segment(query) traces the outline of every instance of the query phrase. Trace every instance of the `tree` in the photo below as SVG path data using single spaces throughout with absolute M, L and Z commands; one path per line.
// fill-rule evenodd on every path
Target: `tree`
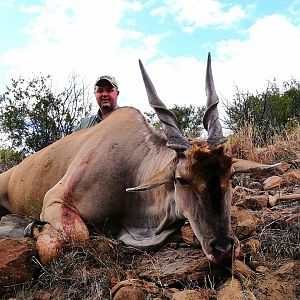
M 13 148 L 18 147 L 25 154 L 31 153 L 39 150 L 43 148 L 64 136 L 70 134 L 77 122 L 89 114 L 91 110 L 91 105 L 90 100 L 86 91 L 86 87 L 84 83 L 79 81 L 79 77 L 73 73 L 69 78 L 68 86 L 64 88 L 62 92 L 56 94 L 53 92 L 51 76 L 37 76 L 29 80 L 22 78 L 16 80 L 12 79 L 11 87 L 6 87 L 7 90 L 0 99 L 0 118 L 1 132 L 5 134 L 7 138 L 11 143 Z
M 202 121 L 205 111 L 205 107 L 195 106 L 191 105 L 187 106 L 179 106 L 175 104 L 173 108 L 170 109 L 176 117 L 178 121 L 179 127 L 184 135 L 189 138 L 199 138 L 201 135 L 204 128 L 203 127 Z M 158 131 L 162 130 L 161 124 L 154 112 L 145 112 L 145 114 L 148 118 L 148 120 L 153 127 Z
M 293 79 L 283 83 L 283 90 L 280 90 L 275 80 L 273 82 L 269 82 L 266 91 L 254 95 L 248 92 L 243 92 L 238 89 L 234 97 L 233 101 L 225 105 L 225 110 L 228 117 L 225 121 L 225 124 L 235 133 L 247 126 L 252 126 L 254 130 L 253 143 L 257 146 L 263 146 L 272 140 L 276 134 L 283 134 L 292 126 L 300 122 L 300 83 Z
M 0 173 L 1 173 L 20 163 L 24 158 L 24 155 L 21 153 L 12 149 L 8 148 L 2 148 L 4 149 L 0 149 Z

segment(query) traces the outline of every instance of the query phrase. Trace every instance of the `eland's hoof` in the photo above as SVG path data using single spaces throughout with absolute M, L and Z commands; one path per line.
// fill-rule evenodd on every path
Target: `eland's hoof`
M 39 232 L 40 231 L 41 231 L 44 225 L 48 223 L 47 222 L 37 221 L 39 220 L 35 220 L 28 224 L 24 230 L 24 237 L 36 237 L 35 232 L 34 234 L 34 229 L 37 228 Z

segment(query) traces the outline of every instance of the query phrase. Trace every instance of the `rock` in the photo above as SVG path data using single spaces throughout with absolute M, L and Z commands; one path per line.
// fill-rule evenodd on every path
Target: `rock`
M 288 172 L 287 172 L 282 175 L 282 178 L 284 182 L 293 183 L 298 183 L 299 185 L 300 181 L 300 170 L 292 170 Z
M 251 182 L 248 186 L 248 188 L 253 190 L 260 191 L 263 189 L 262 184 L 258 182 L 254 181 L 255 182 Z
M 182 290 L 184 291 L 180 291 L 173 294 L 172 299 L 173 300 L 203 300 L 207 299 L 207 295 L 204 295 L 204 293 L 199 291 L 193 290 Z
M 123 299 L 132 300 L 143 300 L 145 299 L 145 295 L 143 289 L 137 286 L 124 286 L 117 291 L 113 299 L 114 300 L 125 300 Z
M 260 241 L 255 239 L 251 239 L 242 244 L 241 249 L 242 254 L 245 254 L 250 253 L 252 256 L 258 253 L 259 250 L 261 245 Z
M 36 269 L 36 267 L 32 259 L 35 254 L 35 247 L 31 240 L 27 238 L 5 238 L 0 240 L 0 254 L 1 252 L 0 261 L 0 290 L 1 292 L 1 286 L 4 290 L 5 286 L 23 283 L 30 280 Z
M 236 279 L 234 278 L 230 278 L 224 283 L 220 289 L 217 294 L 217 300 L 246 300 L 244 299 L 251 300 L 256 300 L 256 298 L 253 294 L 253 293 L 249 291 L 242 287 L 241 283 Z
M 145 281 L 138 279 L 130 279 L 122 281 L 121 281 L 114 286 L 113 287 L 111 290 L 111 295 L 114 296 L 117 294 L 120 289 L 130 286 L 137 287 L 141 288 L 143 290 L 147 290 L 145 291 L 154 293 L 157 292 L 158 288 L 154 283 Z
M 3 216 L 0 221 L 0 238 L 13 237 L 24 237 L 24 231 L 26 227 L 32 220 L 22 216 L 14 214 L 8 214 L 4 216 Z
M 272 176 L 268 178 L 263 182 L 263 189 L 266 190 L 271 189 L 275 187 L 277 187 L 283 184 L 283 179 L 279 176 Z
M 236 236 L 240 239 L 244 238 L 248 236 L 255 231 L 258 225 L 258 217 L 256 213 L 252 211 L 247 209 L 243 209 L 239 207 L 232 207 L 231 211 L 232 229 Z
M 237 279 L 233 278 L 232 279 L 228 279 L 222 286 L 220 290 L 218 291 L 217 296 L 217 300 L 242 300 L 244 299 L 244 295 L 242 289 L 242 287 L 240 283 Z
M 232 270 L 233 268 L 233 274 L 237 275 L 239 277 L 251 277 L 255 275 L 254 271 L 251 270 L 246 264 L 241 261 L 236 259 L 233 263 Z
M 294 262 L 291 262 L 287 263 L 282 266 L 273 273 L 279 275 L 285 275 L 283 274 L 290 273 L 293 268 L 294 270 L 295 264 Z
M 203 280 L 207 274 L 214 275 L 228 274 L 228 270 L 224 266 L 211 264 L 200 249 L 182 247 L 174 250 L 166 247 L 151 255 L 149 254 L 142 257 L 137 257 L 132 266 L 136 270 L 137 276 L 143 279 L 167 286 L 180 282 L 186 282 L 199 280 Z
M 287 194 L 283 194 L 279 192 L 273 196 L 274 195 L 269 195 L 269 203 L 271 207 L 275 206 L 279 201 L 290 201 L 288 200 L 299 201 L 300 199 L 300 193 Z
M 269 198 L 268 199 L 268 194 L 263 194 L 265 195 L 251 195 L 246 197 L 243 203 L 244 205 L 245 206 L 250 209 L 255 209 L 255 210 L 264 208 L 268 206 L 268 202 Z
M 281 174 L 287 171 L 291 166 L 291 164 L 284 162 L 281 163 L 281 164 L 276 167 L 276 168 Z
M 279 201 L 279 197 L 273 195 L 269 195 L 269 204 L 271 207 L 275 206 L 278 202 Z
M 296 213 L 296 214 L 291 215 L 286 218 L 282 221 L 283 224 L 290 225 L 294 223 L 298 222 L 299 225 L 300 217 L 300 213 Z
M 181 232 L 182 238 L 185 243 L 189 245 L 198 246 L 200 246 L 200 243 L 194 234 L 192 229 L 189 223 L 187 221 L 184 225 L 183 227 L 182 225 Z
M 256 272 L 263 273 L 267 273 L 269 269 L 267 267 L 263 266 L 258 266 L 257 268 L 256 266 L 256 270 L 255 268 Z

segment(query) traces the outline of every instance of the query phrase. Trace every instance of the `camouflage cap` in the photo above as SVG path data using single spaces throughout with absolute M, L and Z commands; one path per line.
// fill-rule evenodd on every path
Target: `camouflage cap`
M 107 75 L 103 75 L 103 76 L 98 77 L 96 81 L 95 86 L 97 86 L 98 85 L 100 81 L 104 80 L 108 81 L 111 85 L 117 89 L 118 89 L 118 85 L 116 81 L 115 77 Z

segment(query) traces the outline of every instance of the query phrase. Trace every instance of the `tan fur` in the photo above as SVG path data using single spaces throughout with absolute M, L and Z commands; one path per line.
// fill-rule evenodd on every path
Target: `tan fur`
M 164 214 L 161 203 L 149 196 L 144 197 L 144 202 L 139 200 L 137 195 L 126 193 L 126 188 L 135 185 L 140 179 L 149 177 L 164 166 L 174 155 L 174 151 L 163 146 L 165 141 L 153 132 L 143 117 L 135 108 L 120 108 L 99 124 L 91 128 L 74 133 L 30 156 L 17 166 L 0 175 L 0 204 L 11 212 L 21 214 L 48 222 L 64 234 L 67 238 L 76 239 L 76 234 L 80 238 L 86 231 L 85 223 L 91 224 L 100 231 L 105 230 L 117 235 L 123 230 L 124 226 L 135 227 L 143 226 L 146 217 L 141 214 L 148 202 L 152 202 L 151 206 L 156 207 L 154 201 L 157 201 L 157 208 L 151 214 L 156 215 L 154 219 L 149 215 L 153 228 L 158 225 Z M 162 159 L 149 163 L 153 155 L 157 155 L 160 151 Z M 136 207 L 135 211 L 130 211 L 132 206 Z M 118 223 L 121 217 L 123 224 Z M 157 194 L 161 193 L 158 189 Z

